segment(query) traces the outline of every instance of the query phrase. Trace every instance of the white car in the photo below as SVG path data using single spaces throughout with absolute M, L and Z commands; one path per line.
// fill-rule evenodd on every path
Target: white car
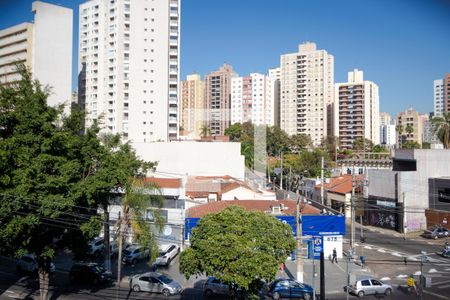
M 32 273 L 37 273 L 38 271 L 38 264 L 36 256 L 33 254 L 27 254 L 20 257 L 17 261 L 16 268 L 18 272 L 23 272 L 21 271 Z M 49 272 L 51 273 L 55 272 L 55 266 L 51 261 Z
M 170 263 L 176 256 L 180 251 L 180 247 L 178 245 L 172 244 L 168 244 L 170 245 L 162 245 L 159 247 L 160 251 L 159 255 L 156 260 L 156 264 L 159 266 L 168 266 Z

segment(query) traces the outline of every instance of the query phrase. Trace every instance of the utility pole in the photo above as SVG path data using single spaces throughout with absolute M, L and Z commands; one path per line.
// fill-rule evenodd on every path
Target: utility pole
M 406 212 L 405 209 L 405 192 L 402 193 L 403 203 L 403 223 L 404 229 L 403 227 L 404 235 L 404 240 L 406 240 L 407 228 Z
M 280 188 L 283 192 L 283 199 L 284 197 L 283 182 L 283 153 L 284 152 L 280 151 L 281 165 L 281 169 L 280 178 L 281 176 L 280 184 Z
M 290 165 L 289 168 L 289 183 L 288 181 L 289 191 L 287 192 L 290 192 L 292 187 L 292 169 Z
M 350 245 L 352 253 L 353 255 L 354 243 L 355 223 L 355 213 L 354 209 L 355 191 L 356 184 L 355 175 L 355 169 L 353 165 L 352 176 L 352 192 L 350 204 L 351 212 L 351 228 Z
M 321 160 L 321 195 L 320 193 L 321 197 L 321 204 L 324 205 L 324 158 L 322 155 Z
M 324 254 L 323 249 L 320 254 L 320 300 L 325 300 L 325 267 L 324 258 Z
M 302 246 L 302 227 L 300 223 L 301 214 L 300 207 L 300 201 L 301 197 L 297 194 L 296 216 L 296 220 L 297 240 L 297 258 L 296 256 L 297 262 L 297 281 L 304 283 L 303 282 L 303 267 Z
M 104 261 L 104 266 L 106 270 L 111 271 L 110 250 L 110 228 L 109 219 L 108 204 L 104 204 L 103 208 L 104 210 Z

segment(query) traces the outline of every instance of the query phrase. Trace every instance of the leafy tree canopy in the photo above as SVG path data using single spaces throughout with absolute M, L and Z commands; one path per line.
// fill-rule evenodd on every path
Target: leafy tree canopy
M 450 112 L 446 112 L 448 113 L 443 113 L 442 116 L 433 118 L 432 121 L 433 128 L 436 135 L 444 146 L 445 150 L 450 148 Z
M 232 283 L 248 290 L 258 279 L 273 280 L 275 276 L 280 263 L 284 262 L 285 260 L 295 248 L 295 241 L 290 226 L 281 222 L 274 217 L 260 212 L 248 212 L 239 207 L 231 206 L 218 213 L 204 216 L 193 231 L 191 238 L 191 247 L 187 249 L 181 254 L 180 263 L 180 271 L 187 277 L 204 274 L 217 277 L 228 283 Z
M 374 146 L 372 141 L 368 139 L 364 138 L 359 138 L 354 140 L 352 147 L 352 150 L 357 151 L 363 151 L 370 152 Z

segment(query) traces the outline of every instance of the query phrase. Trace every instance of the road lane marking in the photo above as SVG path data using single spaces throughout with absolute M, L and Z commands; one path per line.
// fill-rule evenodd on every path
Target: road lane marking
M 399 253 L 397 252 L 392 252 L 391 255 L 399 257 L 400 257 L 404 256 Z
M 386 251 L 385 250 L 380 248 L 380 249 L 377 250 L 377 251 L 382 253 L 386 253 Z
M 431 295 L 435 297 L 437 297 L 441 299 L 448 300 L 448 298 L 449 297 L 445 296 L 431 292 L 427 290 L 423 290 L 423 294 L 424 293 Z

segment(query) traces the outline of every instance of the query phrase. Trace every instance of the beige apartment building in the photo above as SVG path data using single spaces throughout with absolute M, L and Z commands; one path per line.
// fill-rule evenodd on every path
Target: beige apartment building
M 325 50 L 318 50 L 315 43 L 307 42 L 300 45 L 296 53 L 285 54 L 281 55 L 280 62 L 280 88 L 281 92 L 280 97 L 280 127 L 290 135 L 299 134 L 305 134 L 310 135 L 314 145 L 319 145 L 324 137 L 333 134 L 333 116 L 334 80 L 334 57 Z
M 206 118 L 206 125 L 208 128 L 211 135 L 224 135 L 225 129 L 230 126 L 231 114 L 231 78 L 238 76 L 234 71 L 231 65 L 224 63 L 219 70 L 211 72 L 211 73 L 205 76 L 205 96 Z
M 51 91 L 47 101 L 49 105 L 54 106 L 61 104 L 65 104 L 65 113 L 69 113 L 72 96 L 72 41 L 73 13 L 71 9 L 39 1 L 34 1 L 31 8 L 34 15 L 34 21 L 31 23 L 26 22 L 4 29 L 0 30 L 0 84 L 10 83 L 20 80 L 21 78 L 16 67 L 16 63 L 22 63 L 30 69 L 34 78 L 38 79 L 42 85 L 51 87 Z
M 199 74 L 187 75 L 187 79 L 181 82 L 181 88 L 180 119 L 180 126 L 186 134 L 195 138 L 200 137 L 202 133 L 201 130 L 202 126 L 205 125 L 206 117 L 205 111 L 204 90 L 204 84 Z
M 412 108 L 409 108 L 403 112 L 399 113 L 397 117 L 397 123 L 398 141 L 399 145 L 401 145 L 408 141 L 414 141 L 422 145 L 423 139 L 422 141 L 423 135 L 423 119 L 419 113 Z
M 352 149 L 354 140 L 364 138 L 370 140 L 375 144 L 380 144 L 380 122 L 378 86 L 374 83 L 370 81 L 365 81 L 363 77 L 363 71 L 356 69 L 348 73 L 348 82 L 344 83 L 336 83 L 335 88 L 335 130 L 335 136 L 339 138 L 339 147 L 345 149 Z

